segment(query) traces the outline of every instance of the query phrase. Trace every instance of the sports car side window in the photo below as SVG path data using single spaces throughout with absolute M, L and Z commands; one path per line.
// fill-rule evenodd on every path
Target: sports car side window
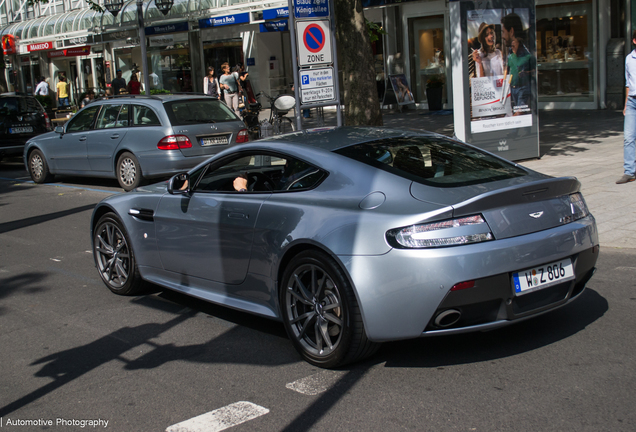
M 287 158 L 266 154 L 248 154 L 230 160 L 221 166 L 209 169 L 200 180 L 195 189 L 196 191 L 223 192 L 240 192 L 236 189 L 246 184 L 238 178 L 244 179 L 247 183 L 245 192 L 264 193 L 306 190 L 317 186 L 326 176 L 325 172 L 303 161 L 293 158 Z
M 90 129 L 94 119 L 96 112 L 102 107 L 98 105 L 96 106 L 91 106 L 83 110 L 73 117 L 68 123 L 66 129 L 66 133 L 71 132 L 86 131 Z

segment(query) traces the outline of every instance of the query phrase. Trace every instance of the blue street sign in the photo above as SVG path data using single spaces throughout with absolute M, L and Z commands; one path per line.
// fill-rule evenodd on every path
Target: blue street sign
M 302 85 L 308 85 L 310 80 L 309 79 L 309 75 L 302 75 Z
M 307 50 L 313 53 L 319 52 L 324 46 L 326 38 L 324 33 L 321 27 L 315 24 L 310 24 L 305 30 L 303 36 L 303 42 Z
M 304 18 L 329 17 L 329 4 L 328 0 L 294 0 L 294 13 L 296 18 Z
M 259 25 L 260 33 L 269 32 L 280 32 L 289 31 L 288 24 L 288 20 L 281 20 L 279 21 L 272 21 L 263 23 Z
M 160 34 L 178 32 L 188 31 L 189 29 L 188 22 L 181 22 L 177 23 L 162 25 L 157 25 L 153 26 L 145 27 L 145 33 L 147 36 L 156 34 Z
M 250 12 L 234 14 L 233 15 L 219 16 L 199 20 L 199 28 L 205 28 L 216 27 L 230 25 L 248 23 L 250 22 Z
M 263 19 L 266 20 L 270 20 L 282 18 L 288 18 L 289 16 L 289 8 L 287 7 L 283 7 L 279 8 L 267 9 L 263 10 Z

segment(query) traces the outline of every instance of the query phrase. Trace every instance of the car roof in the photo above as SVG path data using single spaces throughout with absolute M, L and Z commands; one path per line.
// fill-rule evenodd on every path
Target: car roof
M 426 131 L 406 129 L 407 130 L 400 130 L 383 127 L 361 126 L 353 127 L 343 126 L 341 127 L 330 127 L 310 129 L 279 136 L 271 137 L 259 140 L 262 142 L 272 142 L 289 143 L 307 145 L 329 151 L 332 151 L 352 145 L 357 144 L 391 138 L 414 136 L 422 136 L 441 137 L 447 140 L 451 138 Z
M 211 96 L 195 93 L 182 93 L 178 94 L 167 94 L 147 95 L 143 94 L 139 95 L 129 95 L 131 94 L 112 96 L 108 98 L 102 97 L 96 98 L 95 101 L 103 102 L 104 101 L 138 101 L 142 100 L 149 101 L 154 101 L 167 102 L 177 100 L 206 99 L 216 100 L 218 99 L 212 99 Z

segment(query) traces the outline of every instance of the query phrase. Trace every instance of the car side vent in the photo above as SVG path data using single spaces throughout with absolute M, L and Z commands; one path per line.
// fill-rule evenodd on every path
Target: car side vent
M 153 221 L 154 219 L 154 211 L 150 209 L 139 209 L 131 208 L 128 213 L 134 217 L 138 219 L 144 220 L 147 221 Z

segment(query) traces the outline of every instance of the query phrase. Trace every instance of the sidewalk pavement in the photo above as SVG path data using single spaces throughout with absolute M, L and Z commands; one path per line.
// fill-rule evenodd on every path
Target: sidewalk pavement
M 636 182 L 618 185 L 614 182 L 623 175 L 623 111 L 605 110 L 563 110 L 543 111 L 539 113 L 540 158 L 522 161 L 521 165 L 551 176 L 576 176 L 582 185 L 582 192 L 589 208 L 597 220 L 601 247 L 626 248 L 636 248 Z M 424 129 L 449 136 L 453 135 L 453 117 L 451 111 L 433 112 L 422 110 L 404 110 L 400 113 L 394 110 L 383 110 L 384 125 L 388 127 Z M 324 110 L 324 125 L 329 126 L 337 125 L 335 108 Z M 311 119 L 303 119 L 303 129 L 322 125 L 313 109 Z

